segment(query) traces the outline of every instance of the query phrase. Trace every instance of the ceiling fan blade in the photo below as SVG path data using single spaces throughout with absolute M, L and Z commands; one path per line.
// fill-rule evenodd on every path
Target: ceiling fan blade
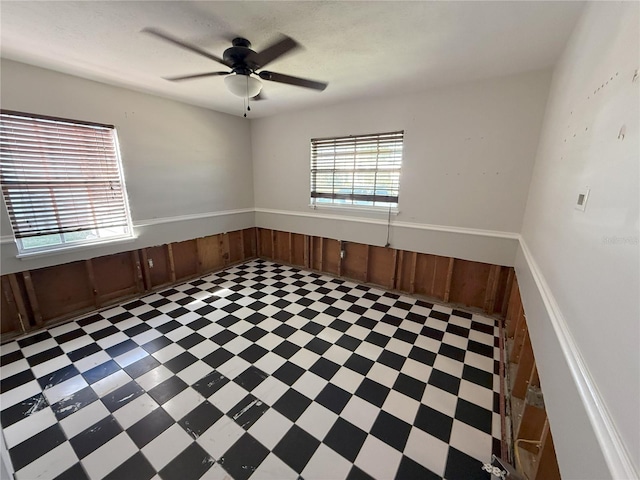
M 231 68 L 232 65 L 220 58 L 206 51 L 195 45 L 180 39 L 157 29 L 148 27 L 140 31 L 142 32 L 150 34 L 174 44 L 175 45 L 201 55 Z
M 173 81 L 180 81 L 215 76 L 227 75 L 232 72 L 225 72 L 219 71 L 217 72 L 212 72 L 197 74 L 180 76 L 166 77 L 162 77 L 166 80 Z
M 328 83 L 301 78 L 278 73 L 265 71 L 262 71 L 258 74 L 261 79 L 271 81 L 293 85 L 317 90 L 322 91 L 328 86 Z
M 291 51 L 301 46 L 292 38 L 283 35 L 281 38 L 257 54 L 250 56 L 250 60 L 256 63 L 257 68 L 262 68 L 273 61 Z

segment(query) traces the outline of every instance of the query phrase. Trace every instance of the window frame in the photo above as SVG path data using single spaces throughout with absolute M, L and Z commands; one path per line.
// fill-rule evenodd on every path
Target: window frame
M 325 209 L 346 210 L 381 213 L 399 214 L 399 198 L 404 148 L 404 130 L 397 131 L 316 138 L 310 139 L 310 196 L 309 207 L 315 209 L 320 208 Z M 372 159 L 361 161 L 362 165 L 356 166 L 358 142 L 364 148 L 375 146 L 375 168 L 371 168 Z M 376 193 L 384 190 L 378 182 L 379 172 L 387 172 L 391 181 L 391 195 Z M 336 174 L 341 171 L 343 176 L 343 186 L 341 190 L 351 190 L 351 193 L 336 193 Z M 389 157 L 380 165 L 380 156 L 382 148 L 385 144 L 391 146 Z M 321 192 L 322 187 L 318 187 L 318 172 L 325 170 L 325 192 Z M 353 156 L 353 168 L 345 168 L 347 156 Z M 333 160 L 321 159 L 322 153 L 331 158 L 330 148 L 334 149 Z M 373 173 L 373 181 L 363 183 L 363 178 Z M 332 180 L 331 192 L 327 191 L 327 179 Z M 344 183 L 345 176 L 352 175 L 351 182 Z M 338 154 L 335 147 L 348 148 Z M 390 196 L 396 199 L 388 202 L 384 201 Z M 337 164 L 339 156 L 343 165 Z M 357 173 L 360 173 L 360 179 L 356 180 Z M 359 184 L 365 188 L 357 188 Z M 354 193 L 359 189 L 361 193 Z
M 57 212 L 61 200 L 54 197 L 58 195 L 72 195 L 71 203 L 82 203 L 81 197 L 96 194 L 89 190 L 89 186 L 76 186 L 77 193 L 71 193 L 68 189 L 74 182 L 68 179 L 55 182 L 54 178 L 61 179 L 60 175 L 72 170 L 76 177 L 82 169 L 80 179 L 75 182 L 88 184 L 93 180 L 110 181 L 115 185 L 120 197 L 117 201 L 111 201 L 109 205 L 119 205 L 123 211 L 118 226 L 109 226 L 96 220 L 99 207 L 92 205 L 86 208 L 71 209 L 71 215 L 89 211 L 94 221 L 81 223 L 79 228 L 72 230 L 55 214 L 58 219 L 53 233 L 28 235 L 28 233 L 16 234 L 16 226 L 19 222 L 12 204 L 21 195 L 27 197 L 33 194 L 27 186 L 23 192 L 13 191 L 13 200 L 9 191 L 12 184 L 7 182 L 3 174 L 0 178 L 3 199 L 12 230 L 12 234 L 18 250 L 18 258 L 89 248 L 109 244 L 131 241 L 135 238 L 118 138 L 117 129 L 112 125 L 16 111 L 0 109 L 2 127 L 9 116 L 16 123 L 20 117 L 31 123 L 25 135 L 35 131 L 34 139 L 48 139 L 46 134 L 38 131 L 37 122 L 41 122 L 44 128 L 78 129 L 70 135 L 80 136 L 79 130 L 86 129 L 84 133 L 92 133 L 104 136 L 104 130 L 110 133 L 98 145 L 109 146 L 114 151 L 94 160 L 102 162 L 99 166 L 80 154 L 76 161 L 64 160 L 72 166 L 66 165 L 57 168 L 47 180 L 52 184 L 58 183 L 57 187 L 48 188 L 50 197 L 43 201 L 41 206 L 48 207 Z M 15 158 L 16 152 L 21 152 L 24 157 L 30 145 L 24 145 L 11 152 L 2 152 L 0 161 L 11 174 L 16 174 L 16 170 L 25 169 L 25 162 Z M 49 148 L 40 146 L 42 157 L 33 162 L 33 169 L 42 174 L 46 170 L 53 168 L 51 161 L 45 160 L 47 154 L 55 156 L 57 148 L 63 148 L 59 142 Z M 59 240 L 41 246 L 25 247 L 24 240 L 50 237 L 54 239 L 56 235 Z M 3 136 L 8 135 L 6 146 L 19 134 L 9 130 L 9 125 L 7 132 L 3 131 Z M 14 176 L 16 182 L 29 186 L 29 181 L 24 177 Z M 77 144 L 69 143 L 69 149 L 84 147 L 80 140 Z M 88 171 L 104 170 L 94 177 L 90 176 Z M 122 229 L 122 233 L 109 233 L 107 229 Z M 79 233 L 84 234 L 85 238 L 72 239 Z M 60 142 L 69 141 L 63 134 Z M 111 168 L 111 175 L 104 172 Z

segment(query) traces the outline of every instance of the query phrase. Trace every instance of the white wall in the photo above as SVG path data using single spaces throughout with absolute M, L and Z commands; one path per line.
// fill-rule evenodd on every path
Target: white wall
M 639 93 L 640 81 L 631 82 L 639 62 L 639 4 L 635 2 L 595 2 L 589 5 L 578 24 L 554 73 L 522 230 L 523 246 L 516 263 L 533 344 L 563 479 L 637 478 L 640 465 L 640 283 L 639 230 L 640 216 Z M 579 191 L 588 185 L 591 190 L 585 212 L 574 209 Z M 600 442 L 600 452 L 594 453 L 593 442 Z M 627 131 L 623 138 L 618 137 L 622 126 Z
M 0 227 L 3 238 L 1 264 L 3 274 L 143 247 L 254 226 L 250 125 L 245 119 L 71 76 L 3 59 L 0 72 L 1 87 L 0 100 L 3 109 L 82 120 L 115 125 L 118 134 L 129 200 L 137 239 L 134 243 L 81 251 L 76 253 L 19 260 L 15 258 L 17 251 L 12 239 L 10 225 L 4 204 L 0 212 Z M 190 220 L 179 220 L 185 216 L 200 216 Z M 224 212 L 217 216 L 206 216 L 210 212 Z
M 512 233 L 520 230 L 550 79 L 549 72 L 532 72 L 518 75 L 428 90 L 423 93 L 359 101 L 253 120 L 252 131 L 256 219 L 259 226 L 278 229 L 284 224 L 296 226 L 295 231 L 354 241 L 381 244 L 386 242 L 386 226 L 326 218 L 320 223 L 315 215 L 327 215 L 309 210 L 309 156 L 311 138 L 405 130 L 405 143 L 399 205 L 400 213 L 394 220 L 405 226 L 393 229 L 392 242 L 394 247 L 507 265 L 512 265 L 517 245 Z M 428 229 L 411 229 L 411 225 L 420 227 L 426 225 L 487 231 L 488 235 L 472 235 Z M 286 219 L 288 211 L 306 214 Z M 330 215 L 341 215 L 334 210 Z

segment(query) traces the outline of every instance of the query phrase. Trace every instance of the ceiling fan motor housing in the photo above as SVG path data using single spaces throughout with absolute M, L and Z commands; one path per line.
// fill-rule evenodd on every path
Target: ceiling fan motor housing
M 246 39 L 238 37 L 238 38 L 233 39 L 232 44 L 233 46 L 225 50 L 223 54 L 223 59 L 232 65 L 232 69 L 236 74 L 249 75 L 259 68 L 259 67 L 256 63 L 251 61 L 251 56 L 256 56 L 256 52 L 251 49 L 251 43 Z

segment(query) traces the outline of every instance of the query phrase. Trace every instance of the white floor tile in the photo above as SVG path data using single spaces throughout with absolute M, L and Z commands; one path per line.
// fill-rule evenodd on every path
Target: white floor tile
M 308 463 L 305 467 L 301 475 L 306 480 L 321 480 L 346 478 L 352 466 L 350 462 L 340 455 L 322 443 Z
M 123 429 L 127 429 L 134 424 L 159 407 L 159 405 L 146 392 L 144 394 L 136 398 L 114 412 L 113 415 L 122 427 Z
M 44 394 L 51 405 L 59 401 L 88 386 L 88 385 L 82 376 L 78 375 L 48 389 L 44 390 Z
M 11 448 L 29 438 L 44 430 L 50 426 L 55 424 L 57 420 L 53 412 L 49 406 L 8 427 L 3 429 L 7 448 Z
M 323 440 L 324 438 L 335 422 L 338 416 L 336 414 L 315 402 L 310 404 L 308 408 L 304 412 L 296 422 L 296 424 L 319 440 Z
M 391 390 L 383 405 L 383 410 L 384 410 L 412 425 L 416 417 L 417 412 L 421 403 L 401 393 L 394 390 Z
M 92 480 L 101 479 L 135 454 L 138 450 L 136 446 L 126 433 L 124 431 L 84 458 L 82 461 L 83 466 Z
M 293 470 L 275 455 L 270 453 L 258 467 L 251 477 L 252 480 L 297 480 L 301 476 Z M 228 480 L 228 476 L 227 478 L 223 480 Z
M 86 406 L 76 412 L 61 420 L 60 424 L 68 439 L 70 439 L 83 431 L 87 428 L 104 418 L 108 416 L 110 412 L 108 410 L 101 401 L 97 400 Z
M 454 420 L 451 433 L 450 444 L 457 449 L 465 453 L 482 462 L 490 462 L 492 450 L 492 440 L 491 436 L 458 420 Z
M 164 381 L 173 376 L 173 373 L 168 369 L 162 365 L 161 365 L 138 377 L 135 381 L 146 391 L 150 390 Z
M 197 439 L 197 443 L 215 459 L 219 459 L 245 432 L 242 428 L 229 418 L 224 416 L 206 431 Z
M 95 383 L 91 387 L 99 397 L 102 397 L 109 393 L 126 384 L 132 380 L 123 370 L 119 370 Z
M 274 448 L 291 427 L 293 423 L 274 409 L 269 409 L 264 413 L 248 431 L 251 435 L 261 442 L 265 446 L 271 450 Z
M 432 385 L 427 385 L 422 398 L 422 403 L 451 417 L 454 417 L 457 404 L 457 397 L 447 392 Z
M 346 405 L 340 415 L 354 425 L 367 432 L 371 429 L 379 413 L 379 409 L 373 405 L 356 396 L 353 396 Z
M 74 366 L 82 373 L 83 373 L 112 359 L 105 351 L 100 351 L 74 362 Z
M 19 471 L 15 473 L 16 480 L 28 480 L 54 478 L 65 471 L 78 461 L 78 459 L 70 444 L 65 442 L 39 458 Z
M 40 386 L 35 379 L 20 386 L 7 391 L 0 394 L 0 404 L 3 410 L 35 395 L 42 392 Z
M 209 401 L 224 413 L 228 412 L 230 410 L 248 394 L 248 392 L 234 382 L 229 382 L 211 396 L 209 397 Z
M 448 452 L 448 444 L 428 434 L 417 428 L 412 428 L 404 450 L 404 454 L 416 462 L 420 464 L 439 476 L 443 476 L 444 474 Z
M 191 388 L 187 388 L 162 405 L 164 410 L 177 421 L 183 418 L 188 413 L 194 409 L 200 404 L 205 401 L 201 394 Z
M 370 434 L 366 439 L 354 463 L 361 469 L 375 478 L 387 479 L 394 478 L 402 456 L 402 453 L 394 449 Z
M 174 424 L 148 444 L 142 448 L 142 452 L 157 471 L 159 471 L 186 448 L 192 441 L 192 437 L 185 432 L 180 425 Z

